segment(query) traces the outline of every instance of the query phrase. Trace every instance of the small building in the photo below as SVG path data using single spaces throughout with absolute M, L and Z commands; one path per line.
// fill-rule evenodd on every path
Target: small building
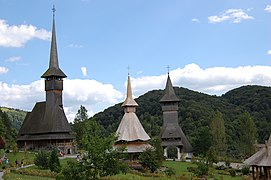
M 177 97 L 173 88 L 171 80 L 169 74 L 168 75 L 164 96 L 161 98 L 160 103 L 162 107 L 163 117 L 163 125 L 160 134 L 163 150 L 164 148 L 164 156 L 168 158 L 168 148 L 173 147 L 171 148 L 176 148 L 177 152 L 177 159 L 180 160 L 183 152 L 186 158 L 191 158 L 193 149 L 186 136 L 185 135 L 178 122 L 178 104 L 180 101 L 178 97 Z
M 140 153 L 144 151 L 148 148 L 152 148 L 152 147 L 148 142 L 150 139 L 149 135 L 146 133 L 137 116 L 135 112 L 136 112 L 136 108 L 138 105 L 132 96 L 132 91 L 131 86 L 130 77 L 128 74 L 127 91 L 126 98 L 123 104 L 122 103 L 122 107 L 124 107 L 124 111 L 125 113 L 120 123 L 116 132 L 117 137 L 118 136 L 117 140 L 114 145 L 114 148 L 125 147 L 127 148 L 124 152 L 129 154 L 130 158 L 130 160 L 137 159 Z
M 38 150 L 42 149 L 49 150 L 56 146 L 60 152 L 67 154 L 74 154 L 76 151 L 76 147 L 73 143 L 73 137 L 71 133 L 71 128 L 67 120 L 63 107 L 62 99 L 63 83 L 63 78 L 67 77 L 64 73 L 59 67 L 58 59 L 56 38 L 55 23 L 55 16 L 54 14 L 55 10 L 53 7 L 53 20 L 52 33 L 49 68 L 41 77 L 45 79 L 46 101 L 42 102 L 37 102 L 34 107 L 32 111 L 27 114 L 21 127 L 18 134 L 17 143 L 19 148 L 22 149 Z
M 244 161 L 244 164 L 248 165 L 252 167 L 252 178 L 253 180 L 264 179 L 266 180 L 271 179 L 271 137 L 270 135 L 268 142 L 265 143 L 265 147 L 262 148 L 250 157 Z

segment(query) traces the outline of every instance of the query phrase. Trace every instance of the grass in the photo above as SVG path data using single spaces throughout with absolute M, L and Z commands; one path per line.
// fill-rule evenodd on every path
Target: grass
M 15 156 L 13 153 L 6 153 L 6 156 L 9 160 L 9 166 L 14 167 L 15 167 L 15 160 L 17 159 L 19 164 L 19 166 L 22 159 L 24 163 L 24 165 L 31 164 L 33 164 L 35 156 L 35 154 L 33 153 L 25 152 L 27 153 L 23 152 L 18 152 L 18 154 L 17 152 Z M 3 162 L 2 164 L 3 166 L 5 162 Z
M 6 173 L 5 175 L 4 173 L 3 179 L 6 180 L 54 180 L 54 178 L 41 177 L 37 176 L 31 176 L 19 174 L 11 173 Z
M 175 175 L 171 177 L 167 177 L 164 173 L 148 174 L 143 174 L 131 171 L 130 173 L 124 174 L 120 174 L 113 176 L 104 177 L 103 179 L 108 180 L 119 180 L 123 179 L 132 180 L 154 180 L 152 179 L 159 180 L 180 179 L 184 176 L 188 179 L 191 179 L 193 175 L 191 172 L 188 172 L 187 167 L 196 167 L 196 164 L 191 163 L 187 162 L 171 161 L 165 161 L 163 164 L 164 167 L 170 167 L 174 169 L 175 169 L 176 173 Z M 24 175 L 12 173 L 8 173 L 4 175 L 4 179 L 7 180 L 12 179 L 28 180 L 37 179 L 37 180 L 41 179 L 42 180 L 46 179 L 50 180 L 54 178 L 48 178 L 33 176 Z M 241 176 L 233 177 L 219 174 L 219 172 L 225 172 L 223 171 L 217 171 L 219 170 L 211 169 L 212 173 L 214 174 L 214 178 L 218 180 L 241 180 Z M 18 153 L 16 156 L 12 157 L 13 155 L 8 156 L 9 159 L 15 161 L 16 157 L 18 159 L 25 157 L 23 153 Z M 61 159 L 60 162 L 61 166 L 64 167 L 67 165 L 67 161 L 72 160 L 76 161 L 75 159 L 67 158 L 65 159 Z M 50 171 L 48 170 L 41 170 L 36 166 L 32 166 L 28 168 L 31 169 L 39 171 Z M 29 160 L 33 160 L 34 158 L 34 154 L 29 154 L 28 156 Z M 211 177 L 207 177 L 208 180 Z

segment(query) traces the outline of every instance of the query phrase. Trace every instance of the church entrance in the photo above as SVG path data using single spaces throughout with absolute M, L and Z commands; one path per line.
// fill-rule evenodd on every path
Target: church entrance
M 176 146 L 169 146 L 167 149 L 168 158 L 173 159 L 177 159 L 178 158 L 177 154 L 177 150 Z

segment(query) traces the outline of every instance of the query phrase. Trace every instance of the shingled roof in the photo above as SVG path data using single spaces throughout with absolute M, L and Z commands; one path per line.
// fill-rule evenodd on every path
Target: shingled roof
M 177 125 L 173 123 L 168 123 L 162 128 L 161 132 L 162 146 L 174 146 L 172 145 L 179 146 L 183 146 L 183 152 L 184 152 L 188 153 L 193 151 L 192 145 L 190 143 L 182 130 L 179 125 L 175 126 Z
M 269 139 L 264 148 L 261 149 L 254 154 L 243 162 L 246 164 L 252 166 L 270 167 L 271 167 L 271 137 L 270 135 Z
M 135 113 L 137 104 L 135 100 L 133 99 L 132 94 L 130 78 L 130 76 L 128 76 L 127 89 L 127 93 L 126 98 L 122 106 L 125 108 L 125 113 L 122 119 L 116 132 L 118 136 L 117 142 L 120 141 L 146 141 L 150 139 L 149 135 L 146 133 L 137 116 Z
M 62 108 L 56 105 L 56 106 L 51 109 L 46 109 L 46 102 L 38 102 L 34 107 L 32 111 L 33 112 L 28 113 L 19 131 L 19 135 L 18 140 L 30 140 L 29 137 L 34 136 L 30 139 L 43 139 L 41 138 L 57 139 L 61 138 L 66 139 L 72 139 L 71 133 L 71 129 L 64 112 Z
M 134 99 L 133 100 L 132 93 L 131 84 L 130 80 L 130 76 L 128 75 L 127 87 L 127 91 L 126 98 L 122 105 L 122 107 L 131 106 L 138 106 L 138 105 Z
M 176 102 L 180 101 L 179 98 L 178 99 L 173 88 L 171 80 L 169 74 L 168 75 L 168 76 L 166 84 L 165 93 L 163 97 L 161 98 L 160 102 Z
M 40 77 L 45 78 L 54 76 L 58 77 L 63 78 L 67 77 L 61 69 L 59 68 L 58 59 L 57 47 L 56 38 L 55 23 L 55 19 L 53 18 L 52 35 L 51 43 L 50 56 L 49 69 L 48 67 L 47 71 Z

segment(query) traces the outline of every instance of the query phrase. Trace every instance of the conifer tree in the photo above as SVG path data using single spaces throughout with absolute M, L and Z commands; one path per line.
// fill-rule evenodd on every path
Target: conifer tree
M 75 134 L 75 139 L 77 143 L 78 148 L 82 148 L 82 141 L 84 132 L 83 131 L 85 126 L 85 122 L 88 118 L 87 109 L 83 106 L 81 105 L 79 110 L 78 111 L 74 120 L 73 131 Z
M 55 147 L 51 153 L 49 161 L 49 167 L 52 172 L 60 172 L 61 170 L 60 162 L 58 156 L 57 150 Z
M 256 127 L 253 120 L 248 112 L 245 112 L 240 118 L 240 150 L 244 158 L 248 157 L 253 154 L 255 150 L 254 145 L 256 141 L 257 133 Z
M 227 146 L 226 143 L 226 136 L 225 129 L 224 120 L 221 113 L 218 111 L 216 111 L 212 116 L 210 122 L 210 130 L 212 137 L 213 145 L 214 149 L 217 154 L 217 155 L 222 156 L 225 154 Z

